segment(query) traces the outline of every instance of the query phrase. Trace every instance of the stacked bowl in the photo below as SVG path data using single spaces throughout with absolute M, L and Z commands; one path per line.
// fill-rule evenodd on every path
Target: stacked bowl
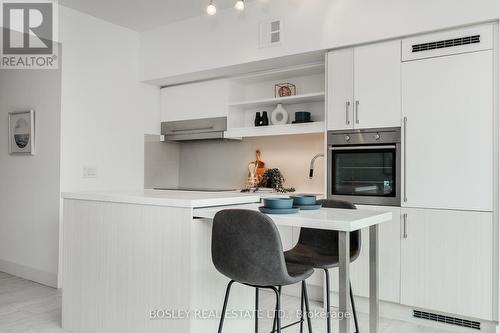
M 313 210 L 320 209 L 321 205 L 316 205 L 316 196 L 308 195 L 297 195 L 286 198 L 264 198 L 263 200 L 264 206 L 259 207 L 259 209 L 262 213 L 269 214 L 291 214 L 299 212 L 299 210 Z
M 316 210 L 321 208 L 321 205 L 316 204 L 317 199 L 316 196 L 312 195 L 298 195 L 296 196 L 290 196 L 293 200 L 293 207 L 298 208 L 301 210 Z

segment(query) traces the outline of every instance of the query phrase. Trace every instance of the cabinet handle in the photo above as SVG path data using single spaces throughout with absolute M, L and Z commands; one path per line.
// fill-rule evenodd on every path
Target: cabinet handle
M 355 108 L 356 120 L 356 124 L 359 124 L 360 123 L 359 118 L 359 101 L 356 101 L 355 104 Z
M 406 213 L 404 213 L 403 216 L 403 238 L 406 239 L 408 238 L 407 227 L 407 218 L 408 214 Z
M 404 167 L 404 194 L 403 198 L 404 202 L 408 202 L 407 195 L 407 125 L 408 121 L 407 117 L 404 117 L 403 125 L 404 135 L 404 163 L 403 161 Z
M 346 125 L 350 125 L 349 115 L 350 101 L 346 101 L 345 111 L 346 111 L 345 115 Z

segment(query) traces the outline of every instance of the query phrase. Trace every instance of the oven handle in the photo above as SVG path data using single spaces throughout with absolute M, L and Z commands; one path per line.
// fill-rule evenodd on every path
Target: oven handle
M 344 146 L 340 147 L 330 146 L 328 149 L 332 151 L 336 150 L 340 151 L 345 150 L 358 150 L 356 149 L 363 150 L 369 150 L 388 149 L 396 149 L 396 145 L 384 145 L 380 146 Z

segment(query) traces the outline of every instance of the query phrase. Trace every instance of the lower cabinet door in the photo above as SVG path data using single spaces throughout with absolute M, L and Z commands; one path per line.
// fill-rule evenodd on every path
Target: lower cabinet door
M 277 226 L 279 231 L 284 252 L 285 251 L 290 250 L 297 244 L 299 238 L 300 232 L 300 227 L 281 226 Z M 322 286 L 322 276 L 321 271 L 315 270 L 314 274 L 306 280 L 308 285 L 318 286 Z M 301 292 L 297 288 L 301 286 L 298 283 L 293 289 L 295 289 L 294 295 L 298 296 Z M 287 289 L 290 290 L 290 288 Z
M 403 208 L 402 212 L 403 216 L 403 237 L 401 245 L 401 300 L 402 304 L 414 307 L 481 319 L 491 320 L 493 307 L 493 228 L 492 213 L 484 212 L 459 211 Z
M 277 226 L 278 230 L 280 234 L 283 250 L 285 251 L 289 250 L 294 247 L 296 243 L 296 239 L 295 234 L 296 232 L 294 227 L 282 226 Z
M 363 209 L 383 211 L 390 211 L 393 215 L 392 221 L 384 223 L 379 226 L 379 296 L 381 300 L 397 303 L 400 303 L 400 275 L 401 219 L 401 209 L 397 207 L 356 205 L 358 208 Z M 362 246 L 360 255 L 350 266 L 351 282 L 354 294 L 358 296 L 369 297 L 369 229 L 365 228 L 362 232 Z M 337 292 L 338 290 L 338 269 L 333 269 L 330 271 L 331 279 L 331 290 Z M 336 304 L 336 297 L 332 299 L 332 304 Z

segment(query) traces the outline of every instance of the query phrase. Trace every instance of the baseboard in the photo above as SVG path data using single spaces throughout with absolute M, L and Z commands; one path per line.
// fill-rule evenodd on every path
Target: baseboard
M 32 281 L 45 285 L 50 287 L 57 288 L 57 274 L 40 270 L 38 269 L 15 263 L 8 261 L 0 259 L 0 271 L 9 274 Z

